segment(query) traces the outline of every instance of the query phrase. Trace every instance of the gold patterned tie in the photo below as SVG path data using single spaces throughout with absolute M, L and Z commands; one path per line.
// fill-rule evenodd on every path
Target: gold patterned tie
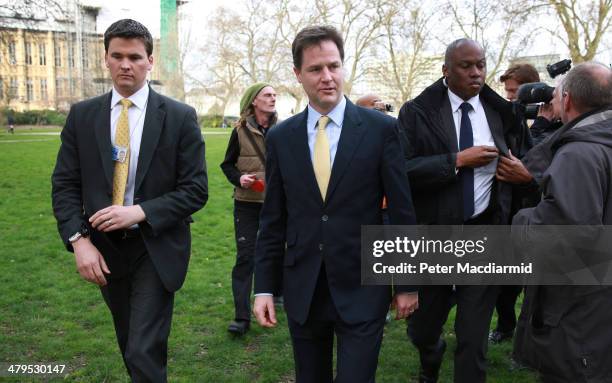
M 313 164 L 315 175 L 323 200 L 325 200 L 326 195 L 331 173 L 331 165 L 329 141 L 325 130 L 330 118 L 326 116 L 321 116 L 318 122 L 317 128 L 317 132 L 314 147 L 314 159 Z
M 115 163 L 113 181 L 113 192 L 112 205 L 123 205 L 126 186 L 128 177 L 130 153 L 129 146 L 129 130 L 128 109 L 132 106 L 132 102 L 128 99 L 122 99 L 121 102 L 122 106 L 122 110 L 117 123 L 115 135 L 115 145 L 122 147 L 127 149 L 125 161 L 121 162 L 117 160 Z

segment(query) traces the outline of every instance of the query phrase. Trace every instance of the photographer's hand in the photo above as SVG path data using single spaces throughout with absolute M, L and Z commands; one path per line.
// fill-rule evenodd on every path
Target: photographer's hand
M 533 177 L 518 158 L 512 155 L 511 151 L 509 151 L 509 157 L 501 156 L 498 163 L 496 174 L 496 178 L 501 181 L 514 184 L 523 184 L 531 182 Z
M 549 121 L 553 121 L 556 117 L 554 114 L 554 110 L 552 104 L 548 103 L 547 104 L 543 104 L 538 108 L 538 112 L 537 117 L 542 117 Z

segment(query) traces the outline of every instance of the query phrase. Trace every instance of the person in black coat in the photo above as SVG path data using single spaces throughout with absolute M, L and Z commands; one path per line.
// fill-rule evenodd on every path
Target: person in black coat
M 398 121 L 403 138 L 404 149 L 418 224 L 427 225 L 476 225 L 509 224 L 512 212 L 514 184 L 526 184 L 532 179 L 518 159 L 529 147 L 529 134 L 518 109 L 498 95 L 485 84 L 486 62 L 483 49 L 476 41 L 462 38 L 450 44 L 446 51 L 443 77 L 401 108 Z M 457 337 L 454 382 L 485 382 L 487 334 L 498 288 L 491 286 L 428 286 L 419 286 L 419 309 L 408 321 L 407 334 L 419 351 L 421 364 L 419 378 L 420 382 L 436 382 L 446 345 L 440 335 L 453 301 L 457 304 L 455 327 Z

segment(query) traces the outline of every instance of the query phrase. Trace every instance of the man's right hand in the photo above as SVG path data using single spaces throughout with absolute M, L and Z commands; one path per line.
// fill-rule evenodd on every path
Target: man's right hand
M 539 106 L 537 117 L 542 117 L 549 121 L 549 122 L 559 118 L 559 116 L 556 116 L 552 104 L 548 103 L 549 104 L 544 104 Z
M 256 178 L 255 174 L 245 174 L 240 177 L 240 184 L 242 188 L 246 189 L 250 188 L 253 183 L 256 179 Z
M 277 323 L 275 309 L 272 295 L 262 295 L 255 297 L 253 308 L 253 313 L 256 317 L 257 321 L 261 326 L 270 328 L 275 327 Z
M 457 169 L 465 167 L 477 168 L 488 164 L 492 161 L 498 157 L 498 149 L 493 146 L 483 146 L 474 146 L 464 150 L 457 153 L 456 160 L 456 167 Z
M 72 243 L 74 251 L 77 269 L 82 278 L 88 281 L 96 284 L 100 286 L 105 286 L 107 283 L 104 273 L 109 274 L 111 273 L 106 264 L 103 257 L 96 247 L 91 242 L 89 238 L 83 237 Z

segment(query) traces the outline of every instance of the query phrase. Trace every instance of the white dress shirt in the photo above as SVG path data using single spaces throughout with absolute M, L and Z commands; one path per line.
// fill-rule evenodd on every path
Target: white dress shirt
M 344 96 L 342 96 L 340 101 L 327 115 L 330 119 L 326 127 L 325 132 L 328 138 L 330 149 L 330 157 L 331 161 L 330 168 L 332 168 L 337 150 L 343 123 L 346 104 L 346 100 Z M 314 162 L 314 147 L 316 139 L 317 129 L 317 124 L 319 119 L 322 115 L 318 112 L 308 103 L 307 111 L 308 115 L 307 120 L 307 131 L 311 162 Z
M 128 110 L 130 155 L 128 175 L 124 198 L 124 206 L 133 205 L 136 172 L 143 130 L 149 91 L 148 83 L 145 83 L 143 87 L 128 98 L 133 104 Z M 115 142 L 115 136 L 117 124 L 122 108 L 121 101 L 124 97 L 119 94 L 113 86 L 112 92 L 110 117 L 111 127 L 111 139 L 114 146 Z
M 491 146 L 495 145 L 483 106 L 478 95 L 466 101 L 465 101 L 448 89 L 448 95 L 453 115 L 457 138 L 457 143 L 459 143 L 459 139 L 462 113 L 460 107 L 463 102 L 469 103 L 473 108 L 468 114 L 472 126 L 473 136 L 473 146 L 479 146 L 484 145 Z M 497 158 L 488 164 L 474 169 L 474 213 L 472 217 L 479 215 L 487 208 L 489 204 L 492 185 L 496 170 L 498 160 Z

